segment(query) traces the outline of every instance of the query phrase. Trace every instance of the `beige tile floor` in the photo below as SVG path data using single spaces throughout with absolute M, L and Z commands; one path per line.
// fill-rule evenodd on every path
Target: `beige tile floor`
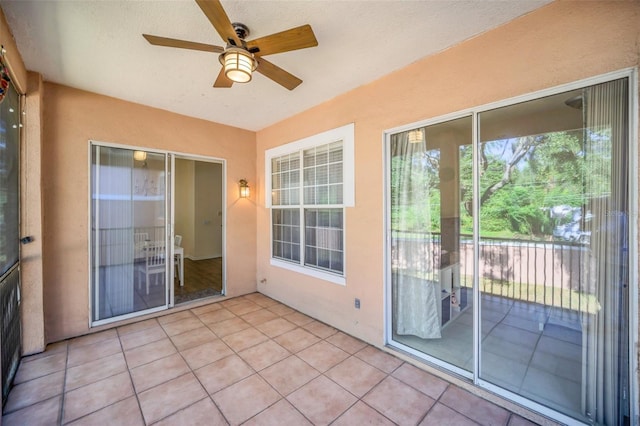
M 366 424 L 387 425 L 529 425 L 528 421 L 399 359 L 260 294 L 246 295 L 50 345 L 44 353 L 23 358 L 1 418 L 3 425 L 185 425 L 307 425 L 311 424 L 356 425 Z

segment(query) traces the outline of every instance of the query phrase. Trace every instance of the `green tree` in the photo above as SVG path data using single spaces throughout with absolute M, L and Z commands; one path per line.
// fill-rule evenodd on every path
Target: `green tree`
M 582 132 L 559 132 L 486 142 L 481 144 L 479 153 L 480 181 L 480 200 L 481 228 L 483 232 L 500 233 L 511 236 L 516 235 L 548 237 L 552 233 L 553 224 L 549 216 L 549 209 L 556 205 L 581 206 L 584 202 L 584 178 L 586 174 Z M 472 168 L 471 146 L 460 148 L 461 170 L 462 203 L 465 213 L 461 219 L 464 232 L 471 232 Z
M 550 209 L 555 206 L 584 207 L 588 196 L 585 182 L 589 180 L 588 188 L 594 188 L 601 193 L 606 193 L 611 177 L 611 169 L 607 160 L 611 155 L 610 139 L 606 129 L 599 132 L 591 132 L 586 139 L 584 129 L 579 129 L 484 142 L 480 144 L 478 165 L 480 176 L 479 201 L 482 233 L 505 237 L 550 238 L 557 223 L 550 218 Z M 402 195 L 409 200 L 406 204 L 391 201 L 397 210 L 391 215 L 396 218 L 403 214 L 403 228 L 438 232 L 440 228 L 439 150 L 429 150 L 415 153 L 409 157 L 393 157 L 392 176 L 392 186 L 399 182 L 401 172 L 406 180 L 404 190 L 412 193 Z M 461 233 L 472 233 L 473 175 L 473 151 L 471 145 L 460 146 L 459 156 L 460 172 Z M 392 190 L 392 201 L 398 195 Z M 584 148 L 588 142 L 589 149 Z

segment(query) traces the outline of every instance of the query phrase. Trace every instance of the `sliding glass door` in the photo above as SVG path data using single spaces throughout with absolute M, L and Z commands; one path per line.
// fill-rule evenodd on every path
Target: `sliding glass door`
M 629 259 L 637 251 L 630 243 L 630 202 L 629 78 L 558 92 L 523 102 L 469 112 L 470 116 L 390 133 L 387 140 L 387 171 L 389 343 L 471 379 L 475 383 L 566 423 L 572 420 L 598 424 L 624 424 L 631 418 L 629 325 L 631 305 Z
M 121 319 L 133 314 L 167 308 L 169 301 L 168 283 L 172 275 L 171 248 L 168 244 L 168 156 L 163 154 L 91 144 L 91 275 L 92 323 L 96 325 L 116 318 Z
M 0 97 L 0 312 L 2 313 L 0 323 L 0 350 L 1 402 L 5 402 L 20 361 L 21 351 L 20 290 L 20 254 L 19 241 L 20 223 L 19 216 L 20 194 L 20 133 L 21 123 L 20 98 L 11 82 Z M 5 82 L 10 81 L 4 68 L 0 63 L 0 77 Z
M 468 235 L 460 235 L 460 199 L 468 189 L 460 185 L 460 158 L 472 145 L 472 120 L 471 116 L 391 135 L 390 142 L 390 173 L 391 279 L 393 308 L 392 331 L 394 340 L 411 348 L 466 371 L 472 371 L 473 355 L 473 299 L 471 278 L 459 267 L 472 261 L 473 248 Z
M 629 297 L 628 252 L 629 182 L 628 97 L 627 80 L 623 79 L 484 112 L 479 115 L 480 139 L 479 149 L 486 173 L 480 174 L 480 266 L 481 316 L 485 318 L 480 357 L 479 377 L 515 393 L 581 420 L 601 424 L 617 424 L 628 414 L 628 315 Z M 540 112 L 547 114 L 548 119 L 541 118 Z M 527 125 L 514 126 L 516 121 Z

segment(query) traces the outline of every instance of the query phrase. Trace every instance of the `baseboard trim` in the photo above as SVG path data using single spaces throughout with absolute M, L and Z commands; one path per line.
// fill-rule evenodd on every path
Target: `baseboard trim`
M 221 255 L 205 256 L 199 256 L 185 255 L 185 258 L 188 259 L 195 261 L 211 259 L 219 258 L 223 257 Z

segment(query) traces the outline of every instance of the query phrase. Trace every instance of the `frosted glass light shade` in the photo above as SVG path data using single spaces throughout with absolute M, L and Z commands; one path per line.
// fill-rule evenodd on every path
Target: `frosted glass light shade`
M 255 60 L 249 52 L 239 48 L 230 48 L 219 57 L 224 67 L 226 77 L 234 82 L 241 83 L 245 83 L 250 81 L 252 77 L 252 72 L 255 70 L 256 66 Z

